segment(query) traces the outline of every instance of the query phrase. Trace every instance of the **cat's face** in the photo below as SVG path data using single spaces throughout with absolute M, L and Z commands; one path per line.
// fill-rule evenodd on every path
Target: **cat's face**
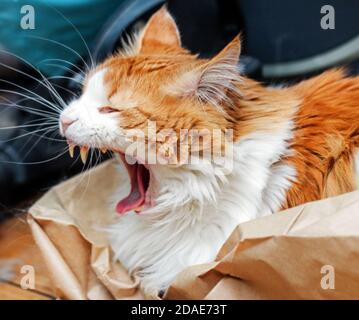
M 184 177 L 191 152 L 201 155 L 207 147 L 213 153 L 212 146 L 222 140 L 222 136 L 214 142 L 213 131 L 224 132 L 230 125 L 230 120 L 224 109 L 228 102 L 230 94 L 236 94 L 235 82 L 238 81 L 237 64 L 240 51 L 240 43 L 237 37 L 224 50 L 211 60 L 201 60 L 181 47 L 179 35 L 176 25 L 169 13 L 163 8 L 152 17 L 142 32 L 128 49 L 111 57 L 88 74 L 85 80 L 82 94 L 79 99 L 72 101 L 60 116 L 60 133 L 66 137 L 71 148 L 76 145 L 80 146 L 82 158 L 85 159 L 89 148 L 98 148 L 102 150 L 110 150 L 121 154 L 128 170 L 132 186 L 129 196 L 119 202 L 116 209 L 119 213 L 153 207 L 157 198 L 166 190 L 183 188 L 184 179 L 191 181 L 188 177 Z M 190 144 L 197 138 L 196 148 Z M 186 148 L 178 147 L 185 140 Z

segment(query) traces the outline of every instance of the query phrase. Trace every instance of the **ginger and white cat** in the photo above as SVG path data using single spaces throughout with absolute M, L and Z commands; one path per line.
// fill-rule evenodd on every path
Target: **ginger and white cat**
M 143 30 L 125 50 L 114 55 L 89 72 L 80 98 L 70 103 L 60 116 L 60 131 L 68 140 L 71 151 L 75 145 L 80 146 L 83 160 L 89 148 L 109 149 L 120 154 L 128 173 L 128 185 L 119 187 L 117 211 L 120 215 L 117 224 L 110 227 L 109 236 L 115 256 L 130 272 L 134 272 L 141 277 L 142 285 L 147 292 L 166 289 L 180 271 L 191 265 L 212 261 L 228 236 L 239 223 L 307 202 L 354 190 L 358 187 L 359 105 L 359 77 L 346 77 L 341 69 L 332 70 L 294 86 L 283 88 L 268 88 L 239 74 L 238 67 L 241 44 L 238 36 L 211 60 L 200 59 L 182 47 L 176 24 L 166 9 L 163 8 L 153 15 Z M 134 129 L 143 132 L 143 141 L 150 143 L 148 121 L 156 123 L 156 133 L 167 128 L 177 133 L 183 129 L 232 131 L 233 140 L 230 169 L 198 154 L 203 161 L 197 163 L 150 163 L 141 157 L 126 158 L 130 134 Z M 166 139 L 160 141 L 156 150 L 164 157 L 173 152 L 178 141 L 171 144 Z M 128 163 L 128 158 L 137 161 Z

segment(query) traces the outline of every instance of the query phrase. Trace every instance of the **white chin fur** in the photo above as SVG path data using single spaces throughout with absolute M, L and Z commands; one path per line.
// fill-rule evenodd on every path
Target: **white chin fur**
M 288 122 L 283 131 L 273 135 L 257 133 L 248 135 L 235 144 L 233 171 L 225 176 L 211 164 L 196 166 L 184 166 L 180 168 L 158 167 L 152 168 L 159 185 L 156 207 L 150 212 L 139 215 L 132 213 L 119 217 L 117 223 L 108 228 L 109 239 L 116 258 L 130 271 L 141 277 L 142 286 L 147 293 L 166 289 L 179 272 L 192 265 L 213 261 L 220 248 L 236 226 L 240 223 L 277 211 L 285 199 L 286 192 L 295 177 L 295 169 L 278 162 L 281 156 L 287 153 L 287 142 L 291 134 L 291 124 Z M 124 190 L 115 198 L 123 196 Z

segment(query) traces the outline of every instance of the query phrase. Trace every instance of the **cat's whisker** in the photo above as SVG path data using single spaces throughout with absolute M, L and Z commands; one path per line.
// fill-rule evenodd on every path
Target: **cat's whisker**
M 64 87 L 65 86 L 58 85 L 60 84 L 53 83 L 53 86 L 57 87 L 69 93 L 74 97 L 77 98 L 78 96 L 76 93 L 69 89 Z
M 4 79 L 0 79 L 0 81 L 12 85 L 10 86 L 14 86 L 29 93 L 34 95 L 43 101 L 55 107 L 60 110 L 62 110 L 58 107 L 52 102 L 48 100 L 36 93 L 18 84 Z
M 50 123 L 58 123 L 58 114 L 53 112 L 44 110 L 42 109 L 38 109 L 20 105 L 5 97 L 1 98 L 9 103 L 4 103 L 3 101 L 0 105 L 5 107 L 0 112 L 0 114 L 6 111 L 10 108 L 14 108 L 27 112 L 31 114 L 34 114 L 39 116 L 39 118 L 26 122 L 25 125 L 30 124 L 34 124 L 35 122 L 39 122 L 39 123 L 35 125 L 39 125 L 45 121 Z M 17 102 L 26 100 L 26 98 L 21 99 L 17 100 Z M 20 127 L 18 126 L 13 126 L 13 128 Z
M 68 64 L 72 67 L 76 69 L 84 78 L 86 74 L 85 73 L 80 67 L 73 63 L 67 60 L 63 59 L 56 58 L 52 58 L 50 59 L 45 59 L 40 62 L 40 64 L 44 62 L 51 62 L 51 61 L 67 63 Z M 61 65 L 57 64 L 55 65 L 59 66 Z M 69 69 L 69 70 L 74 71 L 74 70 Z
M 37 120 L 40 122 L 47 120 L 52 120 L 50 121 L 58 122 L 58 116 L 48 112 L 44 111 L 39 111 L 36 109 L 31 108 L 13 103 L 9 104 L 8 103 L 4 104 L 3 102 L 2 106 L 6 107 L 0 112 L 4 112 L 8 109 L 12 109 L 13 108 L 26 112 L 30 114 L 36 115 L 42 118 L 36 119 Z
M 60 104 L 64 107 L 67 106 L 65 102 L 60 96 L 49 81 L 46 78 L 42 73 L 41 71 L 36 68 L 30 63 L 25 59 L 15 54 L 5 50 L 1 49 L 0 48 L 0 52 L 2 52 L 6 54 L 14 57 L 21 61 L 32 69 L 41 76 L 41 77 L 43 81 L 41 81 L 37 78 L 31 75 L 16 68 L 12 67 L 0 62 L 0 65 L 4 67 L 14 71 L 27 77 L 35 81 L 44 87 L 52 93 L 57 97 Z
M 84 164 L 81 169 L 80 173 L 80 177 L 81 177 L 78 182 L 77 185 L 82 184 L 82 183 L 86 177 L 87 176 L 83 173 L 87 170 L 86 164 Z M 81 156 L 80 155 L 80 151 L 78 155 L 78 156 L 75 161 L 76 162 L 80 160 Z M 83 191 L 80 198 L 84 195 L 84 191 Z M 69 149 L 68 147 L 68 151 L 69 153 Z M 88 174 L 90 174 L 89 172 Z
M 58 114 L 51 111 L 40 109 L 30 107 L 21 105 L 12 101 L 8 99 L 4 99 L 7 101 L 9 101 L 9 103 L 1 103 L 1 106 L 5 106 L 7 108 L 5 108 L 0 112 L 3 112 L 9 108 L 13 107 L 27 112 L 41 116 L 45 118 L 56 120 L 58 119 Z
M 14 126 L 4 127 L 0 127 L 0 130 L 7 130 L 19 128 L 23 128 L 34 127 L 41 125 L 41 123 L 39 124 L 30 124 L 20 125 Z
M 32 145 L 23 157 L 23 159 L 26 159 L 27 157 L 33 150 L 38 144 L 41 141 L 45 139 L 48 140 L 48 137 L 45 136 L 47 133 L 57 129 L 48 129 L 47 131 L 40 135 L 36 133 L 30 136 L 29 137 L 26 142 L 22 145 L 21 150 L 22 150 L 26 149 L 31 140 L 32 144 Z M 30 138 L 33 136 L 37 136 L 38 138 L 34 143 L 32 139 Z M 62 150 L 64 150 L 63 148 Z
M 90 59 L 91 64 L 91 68 L 93 68 L 95 64 L 90 50 L 88 45 L 83 36 L 79 30 L 64 14 L 53 6 L 48 6 L 50 7 L 60 15 L 71 25 L 74 30 L 79 36 L 85 46 L 88 55 Z M 88 71 L 90 69 L 87 63 L 84 64 L 88 67 Z
M 70 47 L 58 41 L 51 39 L 39 36 L 29 35 L 25 36 L 28 37 L 44 41 L 47 41 L 51 43 L 56 44 L 70 51 L 76 55 L 84 64 L 89 71 L 91 69 L 85 60 L 77 51 Z
M 50 132 L 54 130 L 54 129 L 50 127 L 50 128 L 41 135 L 38 138 L 32 145 L 26 153 L 23 158 L 26 159 L 26 158 L 31 152 L 38 144 L 42 139 L 46 139 L 45 135 Z M 30 140 L 29 138 L 27 142 L 25 145 L 27 145 Z M 24 148 L 27 146 L 22 147 Z
M 53 120 L 54 121 L 58 121 L 58 117 L 55 115 L 51 113 L 49 113 L 45 111 L 38 112 L 38 110 L 13 103 L 9 104 L 2 104 L 2 105 L 7 107 L 1 112 L 3 112 L 8 108 L 14 108 L 27 112 L 31 114 L 37 115 L 41 117 L 43 117 L 43 119 L 35 119 L 41 121 L 42 121 L 45 119 Z
M 95 149 L 90 149 L 90 158 L 87 166 L 86 168 L 86 164 L 84 167 L 86 172 L 87 170 L 88 172 L 86 176 L 87 176 L 87 182 L 85 187 L 80 198 L 81 198 L 85 195 L 90 184 L 92 171 L 89 169 L 93 168 L 91 166 L 93 158 L 94 150 Z M 97 164 L 97 160 L 95 164 L 94 166 L 98 165 Z
M 56 123 L 57 125 L 56 131 L 55 129 L 52 133 L 52 138 L 61 140 L 62 141 L 66 141 L 66 140 L 61 134 L 60 136 L 60 131 L 58 129 L 58 123 Z
M 49 129 L 47 128 L 40 128 L 42 129 L 38 129 L 34 131 L 28 132 L 25 133 L 15 137 L 8 139 L 4 140 L 0 140 L 0 142 L 4 142 L 2 143 L 13 141 L 27 136 L 33 134 L 37 134 L 35 133 L 39 132 Z M 57 125 L 55 125 L 50 128 L 52 128 L 57 129 Z
M 61 110 L 50 105 L 42 100 L 39 100 L 38 98 L 27 95 L 25 93 L 14 91 L 15 90 L 0 89 L 0 92 L 7 93 L 15 94 L 21 96 L 38 103 L 44 106 L 45 107 L 50 109 L 58 114 L 62 111 Z
M 61 111 L 61 109 L 53 103 L 43 97 L 42 97 L 34 92 L 22 86 L 12 82 L 4 79 L 0 79 L 2 82 L 9 84 L 25 91 L 37 97 L 45 103 L 49 105 L 50 108 L 50 105 L 52 109 L 59 111 Z M 52 90 L 48 87 L 46 85 L 46 87 L 49 91 L 51 94 Z M 15 92 L 12 93 L 19 94 L 21 93 L 15 91 Z M 26 97 L 28 96 L 24 96 L 22 93 L 22 96 Z M 43 84 L 42 82 L 39 83 Z
M 18 164 L 19 165 L 30 165 L 43 164 L 54 160 L 59 158 L 65 154 L 66 152 L 67 154 L 67 147 L 66 150 L 55 156 L 51 158 L 44 160 L 33 162 L 25 162 L 7 161 L 0 161 L 0 163 Z
M 50 139 L 58 141 L 64 141 L 64 139 L 59 139 L 51 138 L 57 136 L 58 121 L 57 116 L 62 110 L 58 105 L 22 87 L 12 83 L 15 86 L 27 92 L 27 94 L 9 90 L 6 92 L 19 95 L 22 99 L 16 103 L 11 102 L 5 105 L 11 107 L 15 107 L 20 109 L 40 116 L 50 120 L 40 123 L 28 123 L 16 126 L 12 126 L 0 128 L 4 130 L 17 128 L 22 130 L 40 127 L 33 131 L 22 134 L 12 139 L 6 140 L 9 141 L 32 135 L 39 137 L 25 155 L 25 158 L 38 144 L 41 139 Z M 74 79 L 66 76 L 56 76 L 47 78 L 38 70 L 25 60 L 18 56 L 11 54 L 15 57 L 24 62 L 41 75 L 42 80 L 32 76 L 12 67 L 4 65 L 6 67 L 14 71 L 24 75 L 36 81 L 41 85 L 46 88 L 59 104 L 59 105 L 66 108 L 66 103 L 55 88 L 59 88 L 69 93 L 75 97 L 77 96 L 74 92 L 58 84 L 49 82 L 52 79 L 65 79 L 75 81 L 82 83 L 85 76 L 85 71 L 73 63 L 69 61 L 61 59 L 47 59 L 41 63 L 52 62 L 62 62 L 67 65 L 62 65 L 51 63 L 46 64 L 59 67 L 79 76 Z M 29 36 L 30 37 L 56 44 L 70 51 L 78 57 L 82 62 L 88 71 L 90 67 L 86 60 L 74 49 L 60 42 L 54 40 L 41 37 Z M 61 16 L 68 21 L 79 35 L 85 45 L 91 61 L 91 69 L 94 65 L 93 58 L 85 40 L 77 28 L 73 25 L 71 21 L 60 12 L 54 8 Z M 90 148 L 90 159 L 84 166 L 83 170 L 89 169 L 95 156 L 96 158 L 95 166 L 101 157 L 101 154 L 98 150 L 99 156 L 95 153 L 98 151 Z M 30 100 L 38 103 L 51 110 L 50 111 L 19 105 L 24 100 Z M 35 164 L 46 163 L 60 157 L 68 151 L 68 146 L 65 150 L 54 157 L 42 161 L 32 162 L 22 162 L 16 164 Z M 91 176 L 90 172 L 87 185 L 88 186 Z M 6 163 L 17 163 L 10 161 Z M 76 74 L 75 70 L 79 71 Z M 85 191 L 88 190 L 86 186 Z M 74 68 L 73 70 L 69 66 Z M 26 143 L 23 147 L 26 147 Z
M 66 73 L 67 72 L 71 73 L 72 76 L 79 74 L 78 73 L 70 68 L 66 66 L 58 64 L 52 63 L 39 63 L 45 65 L 45 66 L 49 66 L 63 69 Z
M 63 139 L 59 139 L 48 137 L 43 137 L 45 136 L 41 137 L 46 140 L 57 142 L 64 142 L 67 140 Z M 33 135 L 38 136 L 39 136 L 41 135 L 35 134 Z
M 57 75 L 59 76 L 52 76 L 47 78 L 50 80 L 61 79 L 65 79 L 73 81 L 78 83 L 82 85 L 83 83 L 83 79 L 79 80 L 75 78 L 72 78 L 67 76 L 61 75 Z

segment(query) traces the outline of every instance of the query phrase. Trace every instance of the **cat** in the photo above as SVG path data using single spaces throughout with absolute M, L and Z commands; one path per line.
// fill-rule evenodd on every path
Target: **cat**
M 166 8 L 161 8 L 149 20 L 143 29 L 119 52 L 108 58 L 89 72 L 84 82 L 82 96 L 68 104 L 59 117 L 60 133 L 68 140 L 70 152 L 79 145 L 84 162 L 89 148 L 109 149 L 121 155 L 123 166 L 128 172 L 128 184 L 118 189 L 116 210 L 119 215 L 117 223 L 109 227 L 108 234 L 115 257 L 132 273 L 140 277 L 144 292 L 151 293 L 165 290 L 180 272 L 189 266 L 214 261 L 217 253 L 236 226 L 240 223 L 308 202 L 355 190 L 359 182 L 359 77 L 348 77 L 342 69 L 329 70 L 318 76 L 289 87 L 266 87 L 255 81 L 241 75 L 238 69 L 241 47 L 240 36 L 235 37 L 223 50 L 211 59 L 202 59 L 183 48 L 176 23 Z M 181 129 L 232 132 L 231 169 L 204 156 L 205 146 L 200 147 L 196 157 L 204 161 L 196 163 L 176 162 L 178 155 L 173 156 L 179 140 L 161 139 L 155 149 L 162 159 L 172 158 L 175 162 L 149 163 L 141 157 L 127 156 L 131 131 L 143 132 L 142 140 L 150 144 L 148 121 L 156 123 L 156 132 L 169 128 L 177 134 Z

